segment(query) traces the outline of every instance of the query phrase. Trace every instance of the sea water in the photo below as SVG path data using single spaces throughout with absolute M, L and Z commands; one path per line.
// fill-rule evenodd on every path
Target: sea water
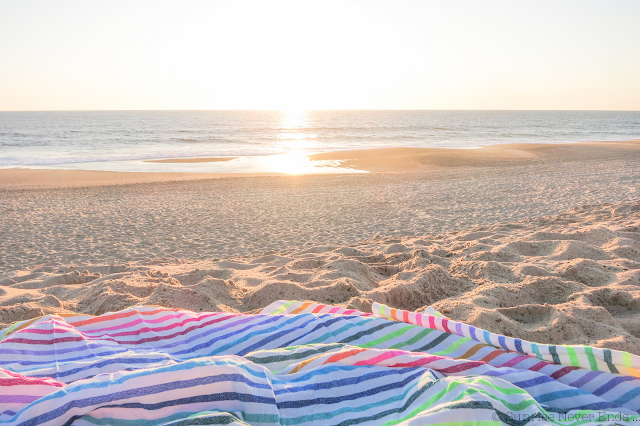
M 286 162 L 289 157 L 301 158 L 310 153 L 343 150 L 390 147 L 430 147 L 473 148 L 496 144 L 533 142 L 551 143 L 639 139 L 640 135 L 640 112 L 592 111 L 85 111 L 72 112 L 0 112 L 0 167 L 19 167 L 127 171 L 270 171 L 264 156 L 274 156 Z M 209 163 L 148 163 L 143 160 L 166 158 L 206 157 L 243 157 L 233 161 Z

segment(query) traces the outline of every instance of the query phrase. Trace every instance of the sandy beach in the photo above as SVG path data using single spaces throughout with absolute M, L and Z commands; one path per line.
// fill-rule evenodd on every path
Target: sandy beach
M 74 312 L 97 314 L 143 304 L 212 311 L 253 312 L 278 299 L 310 300 L 367 310 L 373 301 L 415 311 L 432 305 L 448 316 L 495 332 L 545 343 L 587 344 L 640 353 L 640 191 L 640 143 L 632 142 L 553 145 L 517 145 L 469 150 L 400 149 L 319 154 L 322 159 L 339 159 L 373 173 L 352 175 L 177 175 L 9 169 L 0 170 L 0 236 L 0 327 L 47 313 Z

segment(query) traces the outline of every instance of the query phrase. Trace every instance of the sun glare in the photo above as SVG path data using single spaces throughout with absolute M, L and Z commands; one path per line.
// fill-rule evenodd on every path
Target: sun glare
M 290 109 L 282 111 L 282 116 L 280 124 L 280 130 L 278 135 L 279 145 L 287 149 L 307 149 L 315 146 L 314 140 L 317 136 L 315 133 L 305 131 L 310 129 L 308 114 L 305 110 L 299 109 Z
M 285 154 L 272 156 L 270 160 L 275 172 L 290 174 L 300 174 L 306 172 L 308 172 L 313 169 L 313 164 L 307 156 L 302 152 L 297 150 L 293 150 Z

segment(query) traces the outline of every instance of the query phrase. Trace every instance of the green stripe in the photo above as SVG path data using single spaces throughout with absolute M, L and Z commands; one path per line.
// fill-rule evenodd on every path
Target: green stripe
M 592 347 L 586 346 L 583 348 L 585 349 L 585 353 L 589 362 L 591 370 L 595 371 L 599 370 L 595 356 L 594 356 Z
M 437 393 L 424 404 L 414 409 L 405 418 L 394 420 L 384 423 L 384 426 L 390 426 L 404 422 L 414 417 L 432 406 L 446 394 L 450 392 L 457 387 L 463 384 L 470 383 L 483 383 L 494 389 L 506 394 L 526 394 L 526 392 L 519 388 L 501 388 L 492 384 L 486 380 L 473 378 L 475 379 L 460 380 L 453 381 L 444 389 Z M 474 393 L 478 393 L 477 389 L 467 389 L 462 392 L 459 398 L 461 398 Z M 539 407 L 540 410 L 543 411 L 539 406 L 535 400 L 531 399 L 522 402 L 528 402 L 528 406 L 534 404 Z M 521 404 L 505 404 L 506 408 L 513 409 L 509 406 L 516 406 Z M 485 394 L 487 392 L 481 392 Z
M 465 337 L 461 337 L 453 343 L 448 346 L 448 348 L 442 351 L 432 353 L 435 355 L 444 356 L 453 352 L 458 349 L 461 345 L 469 341 L 473 340 L 473 339 Z
M 19 321 L 21 322 L 16 322 L 11 325 L 6 329 L 4 331 L 0 336 L 0 340 L 1 340 L 7 335 L 23 321 Z
M 387 305 L 380 304 L 380 315 L 387 317 L 386 316 L 384 312 L 384 309 L 386 306 Z
M 504 424 L 500 421 L 487 420 L 483 421 L 473 421 L 468 421 L 449 422 L 439 423 L 432 423 L 431 426 L 492 426 L 500 425 Z
M 394 332 L 388 334 L 380 338 L 361 345 L 356 345 L 363 348 L 369 348 L 405 334 L 406 332 L 415 328 L 415 326 L 409 325 L 402 328 Z
M 416 343 L 429 334 L 435 330 L 433 329 L 423 329 L 420 333 L 416 334 L 413 338 L 409 339 L 408 341 L 399 343 L 392 346 L 388 349 L 399 349 L 403 347 L 408 345 L 412 345 Z
M 577 356 L 575 350 L 572 346 L 565 346 L 566 349 L 570 359 L 571 363 L 572 366 L 579 367 L 581 366 Z
M 270 314 L 271 315 L 276 315 L 283 311 L 288 307 L 294 303 L 296 302 L 294 301 L 289 301 L 281 305 L 283 306 Z

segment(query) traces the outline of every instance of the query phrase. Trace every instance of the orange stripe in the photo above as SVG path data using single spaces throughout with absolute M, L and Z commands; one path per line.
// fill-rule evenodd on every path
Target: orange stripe
M 44 317 L 45 316 L 39 316 L 41 317 L 34 318 L 30 320 L 29 320 L 21 325 L 10 331 L 5 337 L 9 336 L 9 335 L 22 329 L 27 327 L 38 320 Z
M 305 302 L 298 308 L 297 308 L 290 313 L 292 314 L 296 314 L 304 310 L 310 305 L 313 303 L 311 302 Z
M 358 349 L 354 349 L 338 353 L 338 354 L 332 356 L 326 360 L 323 364 L 323 365 L 329 363 L 337 362 L 349 357 L 354 356 L 369 349 L 360 348 Z
M 290 374 L 294 374 L 296 373 L 302 368 L 314 360 L 315 360 L 323 356 L 324 355 L 319 355 L 315 357 L 302 362 L 289 373 Z
M 391 317 L 396 320 L 399 320 L 396 315 L 396 310 L 395 308 L 391 308 Z
M 479 351 L 480 349 L 490 345 L 479 343 L 481 344 L 477 344 L 470 348 L 467 352 L 462 355 L 458 357 L 455 358 L 457 359 L 467 359 L 469 358 Z

